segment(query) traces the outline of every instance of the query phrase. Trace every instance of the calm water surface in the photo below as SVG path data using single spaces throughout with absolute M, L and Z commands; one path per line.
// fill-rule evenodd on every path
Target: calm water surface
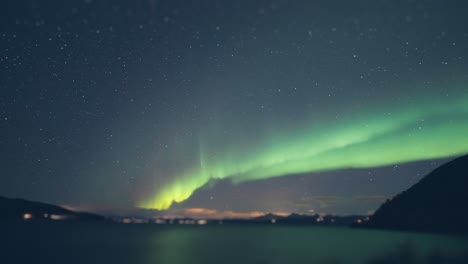
M 252 225 L 177 226 L 93 224 L 32 224 L 12 225 L 2 224 L 0 232 L 2 243 L 0 250 L 0 263 L 168 263 L 173 264 L 188 263 L 367 263 L 371 258 L 394 252 L 403 246 L 410 249 L 415 254 L 424 255 L 436 251 L 445 255 L 454 256 L 464 254 L 468 248 L 468 238 L 453 236 L 352 229 L 343 227 Z

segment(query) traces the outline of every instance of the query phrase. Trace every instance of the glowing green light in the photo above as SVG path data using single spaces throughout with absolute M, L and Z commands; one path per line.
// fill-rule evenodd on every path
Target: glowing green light
M 140 206 L 145 208 L 166 209 L 174 202 L 180 202 L 189 198 L 193 192 L 206 184 L 212 179 L 230 179 L 235 183 L 294 174 L 348 168 L 367 168 L 407 162 L 460 155 L 468 152 L 468 93 L 463 93 L 454 99 L 435 100 L 435 102 L 415 103 L 390 107 L 372 112 L 363 113 L 338 121 L 303 129 L 292 134 L 274 134 L 267 140 L 250 148 L 243 147 L 219 150 L 214 154 L 209 151 L 202 151 L 203 143 L 200 148 L 199 163 L 189 171 L 175 177 L 173 181 L 159 188 L 155 196 L 141 203 Z

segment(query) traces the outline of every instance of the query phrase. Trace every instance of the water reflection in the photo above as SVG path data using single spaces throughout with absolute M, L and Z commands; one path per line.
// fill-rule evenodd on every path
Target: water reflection
M 425 263 L 426 257 L 436 252 L 442 256 L 456 256 L 461 255 L 464 249 L 468 249 L 468 242 L 466 238 L 422 234 L 359 230 L 354 230 L 346 228 L 328 228 L 283 226 L 279 227 L 265 226 L 224 226 L 168 226 L 163 228 L 149 240 L 151 245 L 146 257 L 147 263 L 283 263 L 392 263 L 383 261 L 401 253 L 397 249 L 405 245 L 418 262 L 400 262 L 404 263 Z
M 398 259 L 398 263 L 455 263 L 461 263 L 462 257 L 468 246 L 468 238 L 434 235 L 329 227 L 262 225 L 172 225 L 124 224 L 68 224 L 61 221 L 45 224 L 35 224 L 29 220 L 20 225 L 0 225 L 1 240 L 0 263 L 59 263 L 64 260 L 68 263 L 110 263 L 117 264 L 124 263 L 147 264 L 164 263 L 177 264 L 188 263 L 193 264 L 204 263 L 329 263 L 361 263 L 384 264 Z M 402 248 L 401 245 L 411 245 Z M 443 262 L 433 262 L 438 259 Z

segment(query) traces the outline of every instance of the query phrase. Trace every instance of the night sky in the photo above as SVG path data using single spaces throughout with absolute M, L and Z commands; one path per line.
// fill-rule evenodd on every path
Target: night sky
M 2 1 L 0 16 L 0 195 L 25 198 L 100 212 L 121 212 L 138 208 L 166 210 L 152 213 L 215 216 L 249 216 L 266 212 L 331 213 L 340 214 L 369 213 L 388 198 L 407 188 L 445 161 L 468 152 L 468 3 L 464 1 L 202 1 L 38 1 Z

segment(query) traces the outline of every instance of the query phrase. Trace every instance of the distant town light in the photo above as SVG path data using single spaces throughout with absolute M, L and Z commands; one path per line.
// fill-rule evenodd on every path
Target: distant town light
M 33 215 L 29 213 L 24 213 L 23 216 L 24 221 L 25 220 L 29 220 L 33 218 Z
M 50 219 L 55 220 L 65 220 L 69 218 L 69 216 L 65 215 L 60 215 L 52 214 L 48 217 L 50 217 Z
M 158 224 L 166 224 L 167 221 L 164 219 L 156 219 L 155 223 Z
M 203 225 L 207 224 L 207 220 L 201 219 L 202 220 L 198 220 L 197 223 L 197 224 L 202 225 Z

